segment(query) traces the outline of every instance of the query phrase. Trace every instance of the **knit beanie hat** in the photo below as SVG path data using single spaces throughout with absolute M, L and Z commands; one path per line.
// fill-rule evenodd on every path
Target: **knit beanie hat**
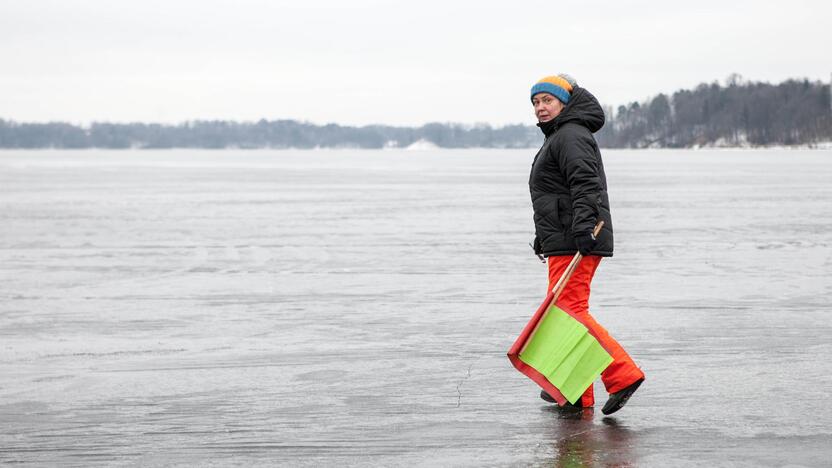
M 540 93 L 547 93 L 551 94 L 560 100 L 563 104 L 567 104 L 569 102 L 570 94 L 576 84 L 575 79 L 568 75 L 563 74 L 555 76 L 547 76 L 538 81 L 531 89 L 531 98 Z

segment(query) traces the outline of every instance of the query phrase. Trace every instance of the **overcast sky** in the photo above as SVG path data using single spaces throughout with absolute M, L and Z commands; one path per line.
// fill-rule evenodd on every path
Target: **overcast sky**
M 0 118 L 22 121 L 142 121 L 175 122 L 192 119 L 299 119 L 316 123 L 418 125 L 429 121 L 502 124 L 534 122 L 528 94 L 531 85 L 545 75 L 568 72 L 605 104 L 616 105 L 725 78 L 734 71 L 751 80 L 777 82 L 794 76 L 829 81 L 832 70 L 832 1 L 602 1 L 542 2 L 310 0 L 275 1 L 147 0 L 1 0 L 0 5 Z

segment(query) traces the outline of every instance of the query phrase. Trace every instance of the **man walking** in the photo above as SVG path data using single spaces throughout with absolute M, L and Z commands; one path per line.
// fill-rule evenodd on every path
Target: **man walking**
M 613 256 L 613 232 L 607 186 L 601 155 L 593 135 L 604 125 L 604 113 L 596 98 L 567 75 L 544 77 L 531 88 L 531 98 L 538 124 L 547 139 L 534 158 L 529 183 L 534 214 L 535 232 L 534 252 L 547 258 L 550 290 L 565 270 L 575 253 L 579 252 L 584 256 L 559 298 L 558 303 L 581 315 L 584 323 L 613 358 L 612 362 L 600 376 L 610 397 L 601 412 L 611 414 L 621 409 L 644 380 L 644 374 L 625 351 L 589 313 L 588 303 L 592 278 L 602 258 Z M 593 388 L 591 384 L 574 407 L 590 407 L 594 405 Z M 594 226 L 602 219 L 604 226 L 597 238 L 592 233 Z M 540 395 L 545 401 L 556 402 L 543 390 Z

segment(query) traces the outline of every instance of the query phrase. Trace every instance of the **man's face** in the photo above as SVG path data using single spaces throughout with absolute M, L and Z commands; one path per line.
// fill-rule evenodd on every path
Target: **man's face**
M 534 107 L 535 114 L 539 122 L 546 122 L 553 119 L 563 110 L 564 106 L 562 102 L 551 94 L 545 93 L 537 93 L 532 99 L 532 103 Z

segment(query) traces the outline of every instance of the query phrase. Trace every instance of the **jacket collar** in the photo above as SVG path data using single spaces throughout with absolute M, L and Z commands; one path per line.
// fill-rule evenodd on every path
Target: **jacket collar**
M 547 138 L 556 131 L 558 126 L 556 120 L 557 122 L 557 117 L 545 122 L 539 122 L 537 125 L 541 130 L 544 134 L 546 138 Z

